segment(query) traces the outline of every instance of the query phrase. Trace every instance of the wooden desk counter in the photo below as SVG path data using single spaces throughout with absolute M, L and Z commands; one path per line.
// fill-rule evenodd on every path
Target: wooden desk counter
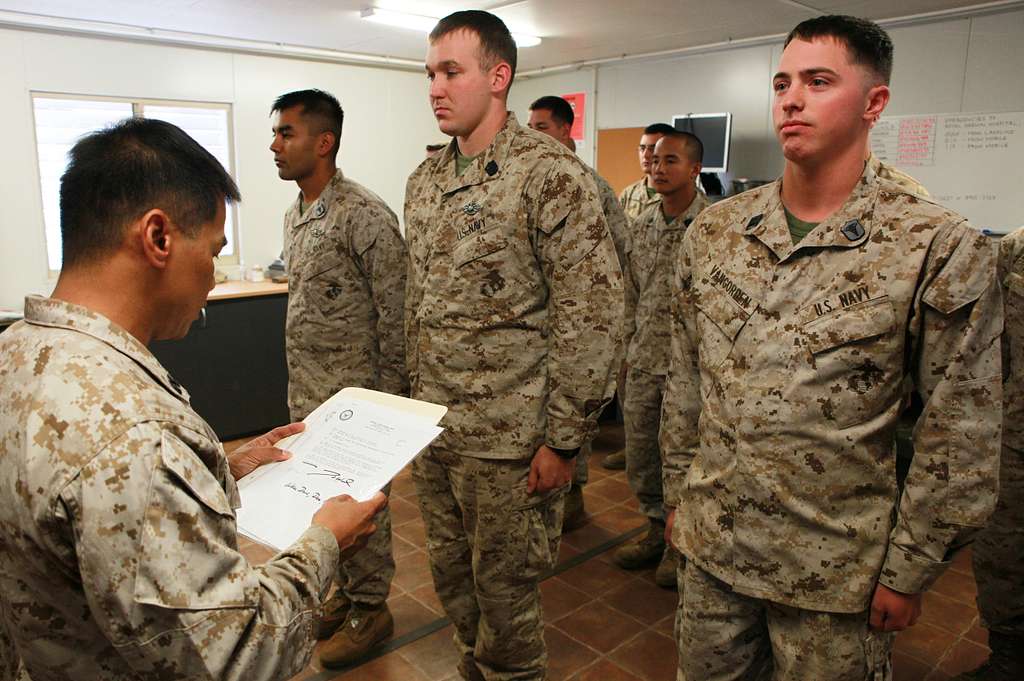
M 214 287 L 207 296 L 209 301 L 255 297 L 288 293 L 288 283 L 274 283 L 269 281 L 261 282 L 235 281 L 227 281 Z
M 217 286 L 209 293 L 204 315 L 195 321 L 184 339 L 152 342 L 150 348 L 164 367 L 189 391 L 193 408 L 206 419 L 222 439 L 231 439 L 265 432 L 271 428 L 288 422 L 287 390 L 288 378 L 284 335 L 288 296 L 287 283 L 229 281 Z

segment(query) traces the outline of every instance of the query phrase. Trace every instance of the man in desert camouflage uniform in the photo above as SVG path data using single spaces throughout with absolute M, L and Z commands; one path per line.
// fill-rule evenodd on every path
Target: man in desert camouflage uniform
M 301 423 L 278 428 L 227 457 L 210 426 L 189 407 L 189 396 L 145 347 L 152 340 L 184 336 L 214 284 L 214 258 L 224 244 L 225 199 L 238 201 L 238 188 L 216 160 L 180 129 L 159 120 L 130 119 L 113 128 L 87 136 L 75 145 L 60 186 L 63 268 L 52 298 L 27 297 L 24 320 L 0 336 L 0 496 L 7 501 L 0 505 L 0 615 L 32 680 L 161 678 L 190 679 L 287 679 L 303 669 L 314 646 L 313 621 L 342 551 L 372 530 L 372 517 L 386 501 L 382 494 L 360 505 L 345 497 L 330 499 L 314 516 L 311 527 L 292 545 L 259 567 L 250 566 L 238 550 L 234 510 L 240 503 L 235 481 L 263 463 L 287 458 L 273 443 L 302 429 Z
M 437 594 L 454 625 L 463 678 L 538 680 L 545 678 L 546 658 L 538 581 L 557 561 L 565 489 L 569 486 L 578 449 L 595 435 L 598 415 L 611 396 L 623 314 L 622 281 L 614 247 L 590 173 L 568 150 L 520 124 L 505 106 L 516 63 L 516 46 L 501 19 L 482 11 L 464 11 L 443 18 L 431 33 L 426 62 L 430 101 L 441 131 L 455 138 L 441 156 L 424 162 L 408 180 L 405 211 L 411 270 L 406 298 L 407 354 L 413 397 L 448 405 L 443 434 L 414 462 L 413 475 L 426 528 L 428 550 Z
M 956 681 L 1014 681 L 1024 678 L 1024 228 L 1020 228 L 999 240 L 998 275 L 1003 291 L 1005 323 L 1002 339 L 1003 381 L 1003 421 L 999 501 L 987 527 L 979 534 L 973 546 L 973 567 L 978 589 L 977 604 L 984 624 L 989 630 L 988 644 L 992 652 L 988 661 L 979 668 L 958 677 Z
M 342 388 L 353 386 L 408 396 L 408 381 L 405 369 L 403 311 L 408 256 L 395 215 L 379 196 L 346 176 L 336 166 L 344 112 L 333 95 L 317 90 L 302 90 L 280 96 L 272 106 L 274 139 L 271 148 L 280 178 L 297 182 L 300 192 L 284 219 L 284 258 L 290 278 L 286 334 L 289 380 L 288 400 L 292 420 L 299 421 Z M 317 635 L 331 640 L 320 648 L 320 661 L 327 668 L 351 664 L 393 633 L 394 622 L 386 601 L 395 571 L 392 547 L 390 512 L 386 507 L 375 520 L 378 529 L 363 550 L 339 566 L 336 594 L 325 604 Z
M 636 540 L 619 547 L 613 555 L 614 563 L 625 569 L 636 569 L 657 563 L 656 583 L 668 589 L 676 584 L 676 555 L 665 540 L 665 516 L 661 461 L 658 440 L 665 377 L 668 372 L 670 332 L 669 316 L 672 279 L 680 243 L 689 226 L 710 203 L 697 187 L 704 147 L 697 136 L 672 130 L 658 140 L 652 162 L 651 180 L 661 199 L 660 203 L 647 209 L 632 223 L 627 250 L 626 286 L 630 297 L 637 301 L 634 317 L 626 319 L 627 367 L 624 412 L 626 443 L 626 470 L 629 483 L 640 504 L 640 510 L 648 520 L 648 531 Z
M 530 106 L 530 115 L 528 127 L 551 137 L 574 152 L 575 144 L 570 134 L 575 116 L 571 105 L 561 97 L 550 95 L 536 99 Z M 625 276 L 625 253 L 627 237 L 626 218 L 611 186 L 593 168 L 586 166 L 597 186 L 603 212 L 614 243 L 619 263 Z M 587 442 L 576 459 L 576 468 L 572 487 L 566 496 L 563 531 L 571 531 L 586 523 L 586 514 L 583 498 L 583 489 L 589 478 L 589 458 L 591 451 L 591 443 Z M 624 319 L 631 319 L 634 302 L 630 296 L 632 292 L 627 286 Z M 622 395 L 623 381 L 617 381 L 618 393 Z M 620 366 L 622 361 L 616 361 L 616 367 Z M 622 346 L 623 356 L 626 349 Z
M 871 21 L 827 15 L 803 22 L 790 34 L 775 78 L 773 116 L 787 165 L 781 180 L 710 207 L 692 224 L 684 239 L 677 268 L 670 371 L 665 394 L 661 439 L 672 540 L 688 560 L 679 580 L 682 597 L 677 623 L 681 676 L 689 681 L 756 678 L 772 657 L 773 679 L 858 680 L 887 677 L 892 633 L 912 625 L 920 614 L 921 596 L 986 521 L 996 502 L 1001 390 L 999 342 L 1003 316 L 992 247 L 959 216 L 876 175 L 863 155 L 870 124 L 888 103 L 892 48 L 886 33 Z M 902 496 L 897 495 L 892 440 L 908 376 L 926 406 L 915 433 L 915 454 Z
M 665 123 L 655 123 L 646 127 L 641 137 L 638 149 L 638 155 L 643 177 L 623 190 L 618 199 L 626 217 L 627 228 L 644 212 L 654 206 L 660 205 L 661 197 L 653 186 L 651 177 L 653 156 L 656 143 L 667 133 L 675 132 L 675 128 Z M 626 466 L 626 449 L 608 454 L 602 461 L 602 467 L 612 470 L 623 470 Z M 622 376 L 619 394 L 620 404 L 625 398 L 625 377 Z M 628 296 L 630 287 L 626 286 Z
M 672 126 L 664 123 L 654 123 L 645 128 L 638 147 L 638 155 L 641 169 L 644 174 L 642 178 L 624 189 L 619 196 L 619 200 L 628 221 L 632 222 L 648 209 L 661 203 L 661 198 L 652 184 L 652 161 L 656 143 L 664 135 L 676 131 Z

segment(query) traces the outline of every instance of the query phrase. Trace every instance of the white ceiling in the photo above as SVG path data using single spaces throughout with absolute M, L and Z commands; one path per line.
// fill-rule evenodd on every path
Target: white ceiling
M 978 6 L 978 0 L 645 0 L 638 2 L 619 0 L 481 0 L 473 4 L 439 0 L 0 0 L 0 11 L 120 24 L 149 28 L 419 60 L 425 55 L 425 35 L 414 31 L 383 26 L 360 19 L 360 10 L 373 6 L 435 16 L 470 7 L 494 11 L 514 30 L 542 36 L 541 46 L 520 49 L 519 69 L 525 71 L 591 60 L 699 46 L 785 33 L 800 21 L 820 13 L 844 13 L 880 20 Z M 1006 2 L 989 3 L 984 6 L 1019 4 Z

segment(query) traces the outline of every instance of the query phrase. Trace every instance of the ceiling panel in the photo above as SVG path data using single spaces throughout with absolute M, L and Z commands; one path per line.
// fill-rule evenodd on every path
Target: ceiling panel
M 425 52 L 425 36 L 417 32 L 370 23 L 359 18 L 359 11 L 372 5 L 434 16 L 469 7 L 488 8 L 503 18 L 512 29 L 543 36 L 542 45 L 520 50 L 520 69 L 527 70 L 591 60 L 697 46 L 788 32 L 797 22 L 821 12 L 857 14 L 876 20 L 970 6 L 976 2 L 951 0 L 785 0 L 659 0 L 627 3 L 620 0 L 493 0 L 471 3 L 424 0 L 181 0 L 90 0 L 0 0 L 0 10 L 103 22 L 380 55 L 420 60 Z

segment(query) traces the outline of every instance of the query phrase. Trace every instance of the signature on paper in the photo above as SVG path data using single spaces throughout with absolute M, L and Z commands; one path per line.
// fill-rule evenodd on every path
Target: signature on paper
M 313 463 L 306 461 L 302 462 L 306 465 L 316 469 L 316 471 L 307 472 L 307 476 L 320 476 L 327 477 L 332 480 L 350 487 L 355 480 L 352 478 L 345 478 L 343 473 L 320 467 Z
M 311 491 L 306 488 L 306 486 L 300 486 L 292 482 L 286 483 L 285 487 L 305 496 L 311 498 L 316 501 L 323 501 L 317 491 Z

